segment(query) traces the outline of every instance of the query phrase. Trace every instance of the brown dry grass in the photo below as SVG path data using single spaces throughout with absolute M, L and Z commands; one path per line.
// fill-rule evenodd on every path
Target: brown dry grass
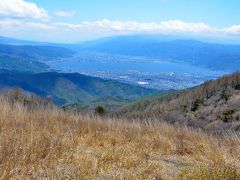
M 160 122 L 156 123 L 152 122 L 147 124 L 131 123 L 122 120 L 104 119 L 83 115 L 69 113 L 53 107 L 39 107 L 33 110 L 25 107 L 18 103 L 11 104 L 3 96 L 0 100 L 0 178 L 3 179 L 178 179 L 203 179 L 207 177 L 212 177 L 216 179 L 239 179 L 240 153 L 240 145 L 239 138 L 233 134 L 219 138 L 210 136 L 199 131 L 182 128 L 173 127 Z

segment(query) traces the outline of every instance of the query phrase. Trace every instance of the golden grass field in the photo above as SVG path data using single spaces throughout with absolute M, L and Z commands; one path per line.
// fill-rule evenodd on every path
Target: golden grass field
M 224 136 L 215 137 L 204 133 L 199 130 L 191 130 L 187 128 L 174 127 L 161 122 L 135 123 L 117 119 L 117 120 L 65 112 L 55 107 L 41 106 L 33 109 L 24 106 L 19 103 L 10 103 L 6 97 L 0 97 L 0 178 L 3 179 L 205 179 L 214 179 L 218 180 L 225 179 L 231 180 L 240 179 L 240 139 L 235 133 L 229 133 Z

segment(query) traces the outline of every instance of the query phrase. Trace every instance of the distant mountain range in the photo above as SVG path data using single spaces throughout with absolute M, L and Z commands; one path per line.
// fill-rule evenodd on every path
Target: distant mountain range
M 153 95 L 159 92 L 155 90 L 147 89 L 118 82 L 109 80 L 104 80 L 97 78 L 81 75 L 77 73 L 70 74 L 52 72 L 40 73 L 35 74 L 29 73 L 12 72 L 2 71 L 0 74 L 0 89 L 19 87 L 26 91 L 31 92 L 44 97 L 49 97 L 57 104 L 62 105 L 67 104 L 71 105 L 74 104 L 78 104 L 82 106 L 88 106 L 102 105 L 106 107 L 111 110 L 122 105 L 139 99 L 144 97 Z
M 102 53 L 114 55 L 139 56 L 143 57 L 159 59 L 164 61 L 189 63 L 190 65 L 199 66 L 219 71 L 235 71 L 239 69 L 240 65 L 240 45 L 232 45 L 222 44 L 206 43 L 194 40 L 180 39 L 173 39 L 173 37 L 164 36 L 142 35 L 137 35 L 135 36 L 122 36 L 105 38 L 97 40 L 85 42 L 77 44 L 59 44 L 39 42 L 20 40 L 8 38 L 0 37 L 0 58 L 4 55 L 8 57 L 20 59 L 28 58 L 32 61 L 37 61 L 41 62 L 55 60 L 61 58 L 71 58 L 76 54 L 95 53 Z
M 153 57 L 151 58 L 161 59 L 165 61 L 178 62 L 182 62 L 190 64 L 195 66 L 199 66 L 204 67 L 215 70 L 234 71 L 239 69 L 240 65 L 240 45 L 215 44 L 211 43 L 206 43 L 194 40 L 173 40 L 170 38 L 160 38 L 152 36 L 122 36 L 116 37 L 106 38 L 94 41 L 86 42 L 79 45 L 77 49 L 81 51 L 100 52 L 112 54 L 132 56 Z

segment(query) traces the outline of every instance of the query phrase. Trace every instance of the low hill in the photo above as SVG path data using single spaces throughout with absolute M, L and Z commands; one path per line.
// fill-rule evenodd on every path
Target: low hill
M 144 121 L 150 120 L 159 121 L 163 121 L 184 126 L 185 125 L 203 129 L 209 131 L 220 131 L 224 129 L 235 131 L 240 131 L 240 72 L 227 76 L 226 76 L 217 80 L 209 81 L 195 88 L 182 91 L 161 97 L 157 98 L 139 101 L 121 109 L 113 115 L 115 116 Z
M 21 96 L 18 94 L 8 94 L 0 95 L 0 178 L 3 179 L 185 179 L 183 180 L 221 179 L 238 180 L 240 177 L 239 167 L 240 163 L 239 150 L 240 148 L 239 139 L 236 134 L 229 134 L 223 137 L 214 137 L 199 131 L 195 131 L 185 128 L 170 126 L 163 123 L 151 123 L 147 124 L 137 123 L 131 123 L 121 118 L 121 121 L 107 118 L 66 112 L 29 95 Z M 23 97 L 27 98 L 27 102 L 20 99 Z
M 155 36 L 140 35 L 138 36 L 123 36 L 107 38 L 80 44 L 78 48 L 82 51 L 100 52 L 105 53 L 121 55 L 134 56 L 150 57 L 172 62 L 180 62 L 188 63 L 195 66 L 199 66 L 215 70 L 236 71 L 240 65 L 240 45 L 233 45 L 221 44 L 207 43 L 194 40 L 182 39 L 174 39 Z
M 50 72 L 33 74 L 31 73 L 9 72 L 4 72 L 0 73 L 0 89 L 17 87 L 21 88 L 26 91 L 32 92 L 44 97 L 49 97 L 56 103 L 61 105 L 68 104 L 79 104 L 83 106 L 94 106 L 98 104 L 106 106 L 110 111 L 118 106 L 137 100 L 144 97 L 152 95 L 159 92 L 155 90 L 147 89 L 114 81 L 97 78 L 81 75 L 77 73 L 62 73 Z

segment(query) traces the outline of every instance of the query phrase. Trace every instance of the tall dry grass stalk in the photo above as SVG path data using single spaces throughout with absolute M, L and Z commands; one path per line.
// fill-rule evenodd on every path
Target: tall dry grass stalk
M 0 97 L 0 175 L 1 179 L 90 179 L 94 178 L 99 179 L 178 179 L 207 179 L 207 177 L 212 177 L 216 179 L 239 179 L 240 153 L 240 141 L 238 136 L 231 134 L 226 137 L 215 137 L 205 134 L 201 131 L 191 130 L 187 128 L 179 128 L 159 122 L 153 122 L 142 124 L 135 122 L 129 122 L 122 120 L 106 119 L 86 115 L 76 114 L 65 112 L 57 108 L 40 105 L 34 108 L 30 108 L 16 102 L 12 103 L 5 97 Z

